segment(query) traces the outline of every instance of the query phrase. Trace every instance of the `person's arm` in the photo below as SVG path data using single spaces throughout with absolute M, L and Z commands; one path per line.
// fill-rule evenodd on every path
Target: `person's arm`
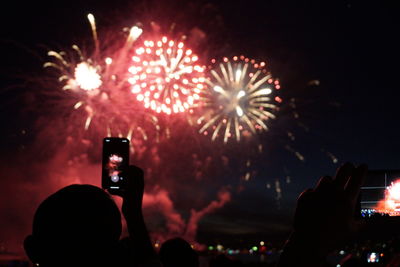
M 310 189 L 303 192 L 298 199 L 294 221 L 294 230 L 292 234 L 289 238 L 282 252 L 278 266 L 283 267 L 290 266 L 306 267 L 321 266 L 328 253 L 345 242 L 355 237 L 358 233 L 360 229 L 360 223 L 355 218 L 355 210 L 359 192 L 367 171 L 367 167 L 364 164 L 356 168 L 352 164 L 348 163 L 339 168 L 334 178 L 327 176 L 321 178 L 315 189 Z
M 126 220 L 129 236 L 129 241 L 132 252 L 132 256 L 135 264 L 143 265 L 144 264 L 148 264 L 153 262 L 157 263 L 157 255 L 152 245 L 151 240 L 144 221 L 142 210 L 142 204 L 144 189 L 144 175 L 142 170 L 135 166 L 129 166 L 127 173 L 126 187 L 124 192 L 121 195 L 123 199 L 122 212 Z

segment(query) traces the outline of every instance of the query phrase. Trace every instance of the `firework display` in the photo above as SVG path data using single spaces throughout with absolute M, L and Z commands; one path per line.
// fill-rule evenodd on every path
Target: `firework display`
M 225 57 L 220 60 L 212 59 L 209 67 L 201 64 L 208 61 L 204 55 L 196 54 L 189 45 L 196 43 L 181 32 L 174 34 L 172 30 L 176 25 L 170 27 L 168 34 L 163 35 L 160 27 L 154 27 L 154 22 L 147 26 L 125 28 L 126 35 L 119 34 L 118 38 L 104 38 L 107 46 L 100 42 L 96 27 L 94 16 L 89 13 L 88 18 L 92 30 L 93 50 L 81 49 L 76 45 L 72 46 L 72 51 L 63 52 L 49 51 L 48 55 L 53 59 L 43 65 L 57 70 L 60 75 L 58 79 L 69 98 L 69 107 L 76 110 L 73 123 L 78 123 L 93 136 L 117 136 L 129 138 L 134 146 L 134 150 L 141 154 L 157 146 L 159 142 L 169 142 L 173 136 L 181 140 L 188 138 L 200 145 L 201 135 L 215 141 L 219 139 L 226 150 L 233 149 L 244 145 L 242 141 L 252 141 L 252 148 L 248 148 L 248 158 L 253 154 L 261 155 L 263 145 L 256 136 L 270 129 L 273 120 L 288 110 L 292 111 L 296 124 L 300 124 L 294 97 L 283 102 L 280 92 L 280 81 L 271 74 L 265 62 L 241 56 Z M 298 151 L 294 143 L 295 137 L 293 129 L 284 130 L 288 138 L 281 147 L 301 161 L 305 161 L 304 155 Z M 323 151 L 335 164 L 339 160 L 331 153 Z M 237 146 L 228 145 L 229 141 L 236 141 Z M 178 116 L 162 116 L 173 114 L 182 114 Z M 248 174 L 243 180 L 250 180 Z M 145 147 L 144 142 L 148 142 L 149 147 Z M 281 119 L 274 124 L 281 124 Z
M 274 112 L 278 109 L 277 104 L 283 101 L 280 97 L 275 95 L 275 91 L 280 89 L 279 80 L 273 78 L 269 72 L 265 69 L 265 62 L 258 63 L 243 56 L 238 57 L 236 56 L 230 60 L 224 57 L 223 62 L 217 64 L 215 59 L 211 60 L 214 65 L 210 66 L 209 76 L 206 81 L 208 88 L 202 95 L 200 106 L 204 111 L 197 121 L 201 128 L 199 132 L 205 135 L 211 134 L 212 141 L 219 136 L 223 136 L 224 143 L 228 142 L 229 138 L 235 136 L 236 141 L 240 141 L 241 136 L 248 136 L 262 130 L 268 130 L 267 120 L 275 118 Z
M 303 59 L 304 55 L 281 61 L 287 47 L 276 46 L 279 30 L 256 26 L 257 21 L 226 21 L 224 16 L 233 13 L 219 5 L 205 1 L 157 1 L 139 1 L 107 4 L 89 3 L 81 5 L 66 2 L 51 6 L 33 3 L 34 10 L 24 9 L 16 19 L 10 18 L 6 26 L 10 35 L 4 44 L 3 120 L 4 156 L 13 160 L 3 160 L 5 178 L 2 182 L 7 192 L 2 199 L 12 199 L 17 191 L 25 195 L 12 203 L 17 209 L 2 209 L 15 231 L 5 231 L 1 243 L 9 244 L 8 239 L 15 239 L 18 249 L 34 207 L 47 195 L 71 184 L 88 184 L 101 187 L 101 151 L 104 137 L 117 137 L 130 139 L 129 164 L 143 169 L 145 186 L 142 200 L 143 216 L 152 241 L 158 250 L 164 241 L 179 236 L 189 242 L 194 250 L 201 250 L 205 240 L 219 240 L 211 254 L 222 253 L 232 254 L 231 245 L 243 243 L 243 250 L 256 256 L 272 249 L 268 239 L 258 250 L 249 250 L 251 240 L 237 243 L 224 228 L 235 229 L 258 226 L 257 234 L 286 222 L 279 214 L 288 210 L 294 193 L 319 153 L 317 164 L 338 164 L 341 160 L 328 150 L 333 142 L 314 122 L 325 114 L 332 115 L 332 108 L 342 108 L 337 99 L 326 103 L 325 84 L 318 76 L 309 77 L 310 71 L 298 72 L 294 66 L 305 62 L 289 62 Z M 393 181 L 383 201 L 386 213 L 400 214 L 399 181 Z M 232 218 L 248 213 L 255 216 L 238 224 Z M 267 217 L 260 213 L 260 201 L 267 205 Z M 232 240 L 225 251 L 221 244 L 226 237 Z M 271 228 L 262 224 L 271 216 Z M 116 204 L 121 208 L 122 198 L 115 197 Z M 115 163 L 121 160 L 115 156 L 109 159 Z M 81 12 L 92 9 L 94 15 Z M 123 220 L 123 234 L 128 231 Z M 119 177 L 110 176 L 114 183 Z M 262 35 L 259 30 L 271 33 Z
M 137 95 L 137 100 L 144 103 L 145 108 L 150 108 L 158 113 L 162 112 L 168 114 L 184 112 L 190 108 L 199 98 L 199 94 L 203 91 L 205 81 L 204 72 L 204 68 L 197 63 L 199 59 L 197 55 L 193 53 L 191 49 L 185 47 L 185 44 L 181 41 L 170 40 L 165 36 L 159 39 L 145 40 L 142 46 L 136 49 L 135 53 L 132 57 L 132 63 L 129 69 L 131 76 L 128 81 L 132 85 L 131 92 Z
M 120 136 L 123 135 L 130 139 L 135 133 L 143 139 L 147 140 L 146 125 L 149 124 L 154 128 L 159 129 L 158 121 L 157 117 L 152 114 L 147 113 L 136 105 L 132 104 L 134 100 L 130 93 L 125 90 L 128 84 L 125 71 L 126 65 L 126 56 L 133 44 L 142 33 L 142 29 L 136 26 L 130 27 L 128 35 L 122 45 L 111 47 L 113 48 L 101 48 L 97 32 L 95 20 L 93 15 L 89 13 L 88 18 L 91 27 L 94 45 L 94 50 L 91 54 L 86 51 L 82 52 L 78 45 L 72 45 L 73 53 L 49 51 L 48 54 L 53 60 L 43 64 L 45 68 L 54 68 L 60 72 L 59 80 L 63 85 L 63 90 L 72 91 L 75 99 L 78 99 L 73 105 L 73 110 L 83 109 L 87 115 L 84 124 L 84 129 L 87 131 L 95 119 L 97 126 L 103 129 L 105 128 L 107 136 L 116 135 Z M 114 42 L 118 43 L 119 39 Z
M 124 81 L 121 77 L 118 69 L 121 62 L 117 53 L 117 60 L 111 57 L 105 56 L 106 52 L 101 51 L 94 17 L 91 13 L 87 15 L 92 30 L 94 45 L 94 51 L 90 56 L 86 56 L 81 50 L 78 45 L 72 45 L 75 55 L 71 55 L 71 53 L 51 51 L 48 52 L 48 56 L 52 57 L 54 61 L 46 62 L 43 67 L 51 67 L 60 71 L 61 75 L 58 80 L 64 83 L 63 90 L 72 90 L 78 93 L 84 92 L 89 99 L 100 95 L 104 99 L 108 98 L 107 94 L 112 90 L 109 89 L 119 88 Z M 131 46 L 134 41 L 141 35 L 142 30 L 135 26 L 130 29 L 129 34 L 125 42 L 124 46 L 120 49 L 119 54 L 125 53 Z M 75 108 L 79 108 L 84 104 L 89 104 L 83 100 L 75 104 Z M 89 127 L 91 115 L 89 115 L 85 128 Z M 110 54 L 116 54 L 114 51 L 106 51 Z
M 149 177 L 166 177 L 179 172 L 181 177 L 176 179 L 195 177 L 194 182 L 199 189 L 199 182 L 212 174 L 228 179 L 230 165 L 245 166 L 234 174 L 241 173 L 238 183 L 249 181 L 257 173 L 252 170 L 249 158 L 254 149 L 249 149 L 244 157 L 230 157 L 231 152 L 217 150 L 213 151 L 215 144 L 210 142 L 193 145 L 193 141 L 198 133 L 205 135 L 210 134 L 212 141 L 221 135 L 225 145 L 232 136 L 237 141 L 268 129 L 268 119 L 274 119 L 279 104 L 282 100 L 277 93 L 280 88 L 279 80 L 273 78 L 267 70 L 264 62 L 257 63 L 243 56 L 224 59 L 220 62 L 212 61 L 212 65 L 207 68 L 200 63 L 208 61 L 198 55 L 185 43 L 187 39 L 183 37 L 175 39 L 155 33 L 142 32 L 139 27 L 132 27 L 126 40 L 111 40 L 123 45 L 106 47 L 100 43 L 94 18 L 90 13 L 88 17 L 91 26 L 94 46 L 93 52 L 83 51 L 75 44 L 72 53 L 50 51 L 48 55 L 54 59 L 50 62 L 45 63 L 45 67 L 55 68 L 62 74 L 59 78 L 64 90 L 71 92 L 76 101 L 73 107 L 77 110 L 82 108 L 87 115 L 84 129 L 94 129 L 97 136 L 104 136 L 100 130 L 106 126 L 108 136 L 124 136 L 131 140 L 133 152 L 138 163 L 152 162 L 152 168 L 148 169 Z M 188 170 L 182 170 L 180 166 L 159 168 L 159 162 L 175 156 Z M 164 134 L 148 140 L 149 123 L 159 131 L 161 124 Z M 158 186 L 173 191 L 176 185 L 156 179 Z M 172 153 L 178 142 L 188 148 L 178 154 Z M 194 116 L 198 123 L 188 124 L 188 119 Z M 214 184 L 209 181 L 203 185 L 209 189 Z M 219 190 L 219 182 L 215 181 L 215 190 Z M 161 116 L 179 113 L 182 116 Z M 263 145 L 255 141 L 257 149 Z M 276 188 L 280 190 L 280 186 L 276 182 Z
M 224 57 L 221 61 L 212 59 L 210 66 L 203 66 L 200 62 L 206 62 L 204 55 L 196 55 L 188 44 L 193 43 L 184 35 L 176 39 L 160 34 L 159 28 L 143 32 L 141 28 L 132 27 L 124 39 L 110 39 L 118 45 L 106 47 L 100 43 L 94 18 L 90 13 L 88 17 L 91 26 L 94 46 L 93 52 L 83 51 L 75 44 L 72 53 L 50 51 L 48 55 L 54 60 L 45 63 L 45 67 L 55 68 L 61 73 L 59 80 L 63 87 L 76 102 L 72 105 L 75 110 L 82 110 L 86 114 L 84 130 L 93 129 L 96 136 L 123 136 L 130 139 L 137 159 L 151 162 L 156 165 L 165 158 L 171 158 L 177 143 L 187 142 L 185 151 L 179 152 L 183 159 L 189 159 L 195 156 L 202 159 L 195 164 L 188 162 L 185 166 L 193 166 L 195 174 L 191 171 L 186 171 L 187 176 L 200 180 L 209 173 L 209 161 L 217 161 L 228 168 L 228 162 L 238 161 L 237 167 L 242 166 L 240 180 L 247 182 L 257 175 L 257 171 L 250 164 L 263 154 L 263 143 L 255 136 L 268 130 L 271 126 L 270 120 L 277 118 L 278 111 L 288 107 L 294 112 L 294 119 L 298 119 L 294 98 L 288 100 L 284 107 L 280 92 L 281 86 L 279 80 L 272 76 L 265 63 L 244 56 Z M 287 133 L 289 142 L 281 146 L 301 161 L 305 161 L 305 157 L 294 146 L 295 135 L 290 129 Z M 246 151 L 242 150 L 242 156 L 231 156 L 238 149 L 243 149 L 246 143 L 241 140 L 251 140 L 251 146 L 246 146 Z M 219 150 L 216 143 L 207 141 L 209 136 L 212 141 L 220 139 Z M 337 160 L 330 152 L 325 151 L 335 164 Z M 281 191 L 280 183 L 275 183 L 276 193 Z M 149 138 L 149 132 L 157 133 L 153 137 Z M 178 36 L 171 31 L 167 36 Z M 163 116 L 163 115 L 182 114 L 179 116 Z M 228 145 L 230 140 L 237 144 Z M 167 172 L 163 169 L 161 177 Z M 179 163 L 185 161 L 178 158 Z M 200 153 L 203 148 L 205 155 Z M 159 171 L 155 168 L 152 173 Z M 198 138 L 202 135 L 207 138 Z
M 96 28 L 95 20 L 93 14 L 88 14 L 88 19 L 90 23 L 92 31 L 95 49 L 91 56 L 87 57 L 83 54 L 79 46 L 73 45 L 72 47 L 78 57 L 77 61 L 74 56 L 69 55 L 65 52 L 48 51 L 48 56 L 53 57 L 54 61 L 44 63 L 44 67 L 52 67 L 57 69 L 62 73 L 58 80 L 61 82 L 65 82 L 63 89 L 93 91 L 100 89 L 101 85 L 110 86 L 107 82 L 111 82 L 115 83 L 117 73 L 115 70 L 115 66 L 111 71 L 111 64 L 115 65 L 122 62 L 116 62 L 113 64 L 113 58 L 105 56 L 100 49 L 99 41 Z M 130 29 L 130 30 L 124 46 L 119 53 L 125 52 L 142 33 L 142 29 L 135 26 Z M 115 53 L 112 51 L 106 51 L 109 53 Z
M 125 131 L 128 138 L 132 135 L 132 131 L 140 129 L 145 137 L 144 125 L 128 125 L 137 118 L 147 116 L 152 123 L 158 127 L 157 113 L 172 114 L 196 110 L 198 116 L 197 123 L 200 127 L 200 134 L 209 135 L 213 141 L 221 135 L 225 144 L 232 137 L 238 141 L 243 138 L 268 129 L 268 120 L 276 117 L 275 112 L 282 100 L 275 92 L 280 89 L 279 80 L 273 78 L 265 68 L 265 62 L 258 63 L 243 56 L 223 59 L 221 63 L 213 59 L 206 73 L 205 67 L 200 65 L 201 61 L 197 55 L 181 41 L 176 41 L 165 36 L 157 38 L 147 38 L 139 43 L 134 43 L 142 34 L 142 28 L 132 27 L 123 46 L 113 50 L 101 48 L 98 36 L 94 16 L 89 13 L 88 18 L 92 31 L 94 46 L 94 51 L 87 57 L 76 44 L 72 46 L 75 56 L 64 52 L 49 51 L 48 55 L 54 59 L 44 64 L 45 67 L 51 67 L 60 71 L 59 81 L 63 83 L 63 90 L 72 90 L 78 97 L 73 109 L 84 108 L 87 116 L 83 127 L 87 130 L 96 116 L 103 119 L 96 119 L 107 126 L 108 135 L 112 134 L 111 127 L 107 122 L 112 122 L 115 129 L 116 121 L 123 116 L 125 125 L 130 129 Z M 141 111 L 140 106 L 146 108 Z

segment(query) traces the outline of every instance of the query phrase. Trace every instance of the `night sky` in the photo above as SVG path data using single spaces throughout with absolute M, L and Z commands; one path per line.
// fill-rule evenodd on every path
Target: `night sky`
M 60 0 L 49 3 L 39 1 L 13 2 L 1 11 L 1 62 L 0 123 L 2 131 L 0 143 L 1 155 L 0 202 L 0 242 L 18 251 L 18 242 L 29 230 L 31 217 L 37 205 L 44 197 L 57 189 L 57 185 L 65 185 L 65 181 L 48 186 L 44 179 L 34 176 L 43 169 L 35 156 L 36 150 L 44 147 L 46 135 L 41 130 L 47 119 L 57 113 L 57 106 L 46 106 L 46 97 L 35 95 L 41 89 L 37 82 L 44 73 L 42 66 L 46 59 L 46 51 L 50 48 L 66 48 L 83 40 L 90 44 L 90 29 L 85 16 L 90 12 L 96 16 L 98 29 L 122 28 L 143 20 L 155 20 L 166 24 L 174 22 L 182 26 L 183 31 L 197 27 L 206 33 L 207 41 L 201 48 L 208 58 L 241 54 L 267 62 L 271 70 L 281 81 L 284 99 L 295 98 L 300 119 L 290 119 L 290 113 L 283 110 L 270 132 L 258 137 L 268 150 L 253 161 L 258 174 L 246 182 L 231 182 L 233 186 L 241 185 L 241 191 L 232 191 L 231 200 L 221 208 L 204 216 L 199 223 L 197 239 L 200 243 L 224 243 L 256 242 L 260 240 L 280 241 L 289 231 L 296 198 L 301 191 L 314 185 L 319 176 L 330 174 L 343 162 L 366 163 L 370 169 L 398 169 L 400 165 L 398 154 L 400 148 L 398 118 L 398 43 L 399 25 L 398 8 L 388 1 L 279 1 L 172 1 L 167 5 L 161 1 L 72 1 Z M 305 156 L 305 162 L 299 161 L 294 155 L 283 148 L 288 140 L 285 128 L 291 131 L 297 136 L 293 146 Z M 187 204 L 175 203 L 177 210 L 185 217 L 191 208 Z M 278 201 L 274 183 L 278 180 L 282 189 L 282 196 Z M 185 202 L 184 193 L 170 196 L 176 202 Z M 326 154 L 327 150 L 338 158 L 338 163 L 334 163 Z M 209 198 L 203 204 L 216 198 L 214 193 L 198 195 Z M 299 122 L 307 126 L 308 131 L 295 125 Z M 153 221 L 149 223 L 153 227 L 159 225 Z M 226 179 L 220 182 L 229 186 Z M 45 171 L 51 170 L 47 165 Z

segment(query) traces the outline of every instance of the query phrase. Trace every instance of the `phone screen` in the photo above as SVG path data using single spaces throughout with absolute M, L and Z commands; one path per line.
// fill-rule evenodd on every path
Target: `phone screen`
M 129 140 L 125 138 L 104 138 L 103 143 L 102 175 L 102 187 L 108 190 L 112 193 L 123 189 L 124 182 L 125 176 L 124 178 L 123 171 L 128 167 L 129 163 Z
M 372 216 L 400 216 L 400 170 L 377 170 L 375 171 L 369 171 L 363 186 L 361 187 L 360 196 L 360 207 L 361 217 L 368 218 Z

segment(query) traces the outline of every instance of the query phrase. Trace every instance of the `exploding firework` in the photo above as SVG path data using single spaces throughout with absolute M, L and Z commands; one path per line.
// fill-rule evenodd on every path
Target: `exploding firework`
M 391 216 L 399 216 L 400 212 L 400 179 L 398 179 L 393 182 L 389 186 L 385 188 L 385 195 L 383 200 L 378 201 L 378 204 L 374 208 L 375 212 L 377 212 L 383 214 L 387 214 Z
M 122 46 L 114 47 L 106 49 L 101 49 L 98 37 L 94 16 L 89 13 L 88 18 L 92 31 L 94 46 L 94 51 L 90 53 L 83 51 L 76 45 L 72 45 L 73 53 L 49 51 L 48 54 L 53 60 L 45 63 L 44 67 L 56 68 L 60 73 L 59 80 L 63 85 L 64 90 L 72 92 L 72 97 L 77 100 L 73 105 L 73 110 L 84 109 L 86 116 L 84 125 L 84 129 L 88 130 L 93 123 L 93 118 L 97 119 L 95 125 L 102 128 L 106 127 L 107 135 L 124 135 L 130 139 L 134 132 L 147 139 L 147 135 L 145 129 L 145 121 L 149 122 L 158 129 L 158 120 L 153 114 L 146 113 L 144 109 L 134 103 L 135 99 L 125 90 L 128 85 L 126 74 L 126 67 L 128 63 L 126 59 L 127 54 L 130 50 L 134 41 L 141 35 L 142 30 L 135 26 L 130 28 L 128 36 Z M 141 113 L 144 116 L 136 116 Z
M 136 95 L 137 101 L 143 101 L 146 108 L 150 108 L 158 113 L 162 112 L 166 114 L 184 112 L 190 108 L 200 98 L 200 94 L 205 86 L 204 68 L 197 63 L 199 59 L 197 55 L 190 49 L 185 47 L 185 44 L 181 41 L 170 40 L 165 36 L 159 39 L 145 40 L 142 46 L 136 49 L 132 59 L 132 64 L 129 68 L 131 76 L 128 80 L 132 87 L 131 92 Z
M 73 58 L 69 58 L 66 52 L 49 51 L 47 55 L 55 59 L 54 61 L 44 63 L 44 67 L 52 67 L 57 69 L 62 73 L 58 80 L 65 83 L 63 89 L 66 90 L 70 89 L 71 90 L 95 91 L 96 92 L 91 94 L 98 94 L 102 85 L 109 86 L 108 82 L 113 81 L 114 84 L 118 74 L 115 70 L 111 71 L 111 66 L 113 62 L 113 58 L 105 56 L 101 53 L 99 43 L 94 16 L 92 14 L 88 14 L 88 19 L 90 23 L 92 31 L 95 50 L 90 57 L 85 57 L 78 45 L 72 46 L 79 58 L 78 60 L 73 60 Z M 123 54 L 124 50 L 129 49 L 134 41 L 141 35 L 142 30 L 135 26 L 130 29 L 128 37 L 124 46 L 119 53 Z M 117 62 L 112 65 L 114 65 L 121 62 Z
M 212 141 L 222 134 L 225 144 L 234 135 L 239 142 L 242 136 L 248 136 L 262 130 L 268 130 L 266 120 L 275 118 L 274 112 L 278 109 L 277 104 L 281 103 L 282 99 L 278 96 L 274 96 L 274 91 L 280 89 L 279 80 L 272 78 L 271 74 L 265 69 L 265 62 L 258 63 L 243 56 L 239 57 L 235 56 L 232 61 L 227 58 L 217 65 L 215 59 L 211 60 L 213 64 L 210 68 L 210 74 L 206 82 L 208 90 L 202 94 L 202 100 L 199 106 L 204 110 L 204 114 L 198 118 L 197 123 L 201 125 L 200 133 L 207 135 L 211 132 Z

